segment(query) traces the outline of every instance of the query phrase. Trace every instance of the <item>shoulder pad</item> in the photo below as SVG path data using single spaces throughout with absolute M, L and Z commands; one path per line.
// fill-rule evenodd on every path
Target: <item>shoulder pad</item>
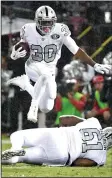
M 65 37 L 63 36 L 67 37 L 65 36 L 70 36 L 71 34 L 70 30 L 69 30 L 68 26 L 62 23 L 56 23 L 56 24 L 55 28 L 53 32 L 57 34 L 60 34 L 58 35 Z
M 20 35 L 21 39 L 24 39 L 26 30 L 26 25 L 22 26 L 22 27 L 20 31 Z
M 23 25 L 20 31 L 20 35 L 21 39 L 25 39 L 23 38 L 25 37 L 27 32 L 30 27 L 30 23 Z
M 63 36 L 70 36 L 71 34 L 71 33 L 67 25 L 63 24 L 61 24 L 61 28 L 60 31 L 61 29 L 61 34 L 63 34 Z

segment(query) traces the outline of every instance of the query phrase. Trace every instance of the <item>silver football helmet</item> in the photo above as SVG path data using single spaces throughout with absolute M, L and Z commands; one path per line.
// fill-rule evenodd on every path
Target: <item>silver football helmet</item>
M 112 127 L 107 127 L 103 129 L 104 134 L 107 140 L 107 150 L 111 148 L 112 148 Z
M 41 31 L 41 33 L 45 35 L 49 34 L 55 25 L 55 24 L 57 20 L 56 14 L 55 12 L 51 7 L 47 6 L 42 6 L 38 8 L 35 13 L 35 19 L 37 28 Z
M 63 68 L 63 72 L 65 80 L 68 79 L 75 79 L 73 78 L 78 79 L 82 79 L 83 77 L 83 73 L 85 70 L 85 66 L 82 64 L 84 63 L 82 63 L 78 60 L 73 60 L 75 61 L 71 61 L 70 64 L 65 65 Z
M 112 52 L 111 51 L 107 54 L 106 55 L 103 59 L 103 64 L 105 64 L 112 65 Z
M 112 78 L 112 51 L 110 51 L 110 52 L 106 54 L 106 55 L 103 59 L 103 64 L 107 64 L 111 66 L 110 75 L 110 77 L 105 77 L 108 78 L 110 81 Z

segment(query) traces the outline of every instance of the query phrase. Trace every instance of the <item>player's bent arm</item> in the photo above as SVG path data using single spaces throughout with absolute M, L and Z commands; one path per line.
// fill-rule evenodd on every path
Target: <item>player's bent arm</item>
M 72 164 L 71 166 L 75 166 L 74 167 L 76 166 L 85 167 L 97 166 L 97 163 L 95 161 L 85 158 L 77 158 Z
M 78 47 L 76 43 L 70 36 L 66 36 L 63 41 L 64 45 L 74 54 L 76 54 L 78 52 L 79 48 L 79 45 Z
M 62 117 L 61 115 L 59 119 L 60 121 L 60 126 L 65 126 L 63 127 L 68 126 L 74 126 L 79 123 L 84 121 L 86 119 L 81 118 L 77 116 L 71 115 L 62 115 Z
M 24 42 L 25 42 L 22 38 L 19 42 L 12 47 L 12 51 L 10 56 L 12 60 L 16 60 L 20 58 L 25 56 L 26 55 L 26 51 L 21 49 L 23 48 L 21 47 L 20 47 L 17 49 L 15 49 L 16 45 L 19 45 L 19 43 Z M 21 50 L 22 50 L 22 51 L 21 52 Z
M 21 47 L 18 49 L 17 50 L 15 49 L 16 45 L 17 45 L 22 42 L 26 42 L 26 25 L 24 25 L 20 30 L 20 36 L 21 38 L 19 42 L 13 46 L 11 55 L 10 56 L 12 60 L 17 60 L 17 59 L 25 57 L 26 53 L 26 51 L 24 50 L 21 51 L 22 47 Z
M 85 52 L 78 46 L 77 45 L 75 41 L 69 36 L 68 36 L 64 38 L 64 42 L 63 40 L 65 46 L 74 54 L 75 58 L 79 59 L 85 62 L 93 67 L 95 64 L 95 63 L 90 56 L 88 56 L 86 52 Z
M 77 58 L 88 64 L 93 67 L 95 67 L 93 66 L 97 63 L 95 62 L 94 62 L 90 56 L 88 56 L 86 52 L 84 52 L 80 47 L 77 52 L 74 56 L 76 57 L 74 58 Z
M 17 59 L 25 57 L 26 54 L 26 50 L 22 50 L 22 47 L 18 48 L 16 51 L 15 46 L 13 46 L 13 48 L 12 48 L 12 52 L 10 56 L 12 60 L 17 60 Z M 21 50 L 22 50 L 22 51 Z
M 99 73 L 103 74 L 106 73 L 104 74 L 109 74 L 111 70 L 111 65 L 107 65 L 101 64 L 94 62 L 90 56 L 88 56 L 86 52 L 84 52 L 80 47 L 77 52 L 78 53 L 74 53 L 74 56 L 79 59 L 86 63 L 87 64 L 88 64 L 93 67 L 94 67 L 94 70 Z
M 63 42 L 68 49 L 74 54 L 75 58 L 79 59 L 86 63 L 87 64 L 88 64 L 93 67 L 94 67 L 94 70 L 99 73 L 104 74 L 104 73 L 109 74 L 111 70 L 111 65 L 101 64 L 94 62 L 91 57 L 87 55 L 87 53 L 82 50 L 82 49 L 78 47 L 74 40 L 69 36 L 68 36 L 64 38 Z

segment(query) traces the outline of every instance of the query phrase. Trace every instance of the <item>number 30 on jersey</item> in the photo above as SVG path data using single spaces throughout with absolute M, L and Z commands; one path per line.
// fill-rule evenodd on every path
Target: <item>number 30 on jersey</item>
M 47 45 L 43 48 L 39 45 L 33 45 L 32 43 L 31 48 L 32 52 L 34 49 L 34 54 L 32 54 L 32 58 L 34 61 L 38 61 L 39 62 L 43 61 L 43 60 L 47 63 L 54 61 L 54 60 L 56 56 L 57 50 L 57 46 L 55 44 Z

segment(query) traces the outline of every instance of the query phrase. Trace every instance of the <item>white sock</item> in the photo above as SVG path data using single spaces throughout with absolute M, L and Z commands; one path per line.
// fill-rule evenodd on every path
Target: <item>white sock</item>
M 15 156 L 11 158 L 11 161 L 13 164 L 18 162 L 19 158 L 19 156 Z
M 13 164 L 19 162 L 19 156 L 15 156 L 10 159 L 6 160 L 2 160 L 2 164 Z

